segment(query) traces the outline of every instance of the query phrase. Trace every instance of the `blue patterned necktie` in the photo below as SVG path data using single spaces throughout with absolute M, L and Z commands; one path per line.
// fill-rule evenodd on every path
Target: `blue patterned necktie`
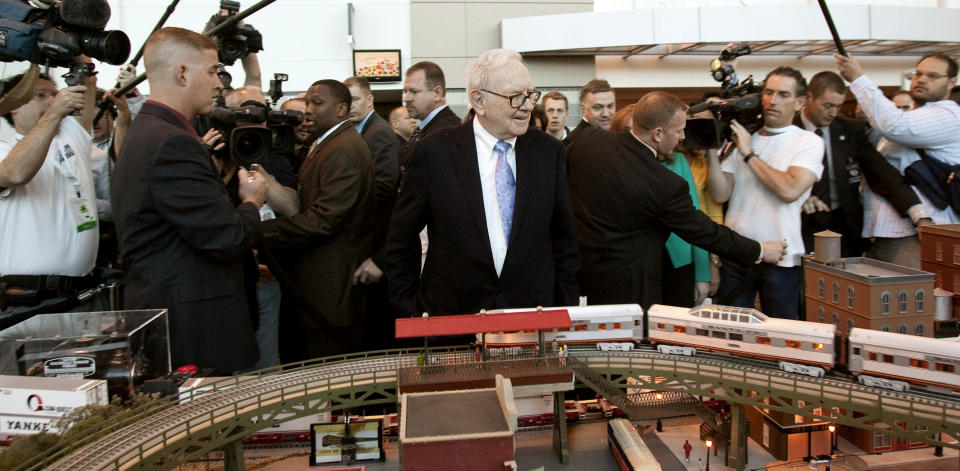
M 510 144 L 500 139 L 494 146 L 494 150 L 498 155 L 495 172 L 495 176 L 496 190 L 505 241 L 509 242 L 512 221 L 514 210 L 516 183 L 512 170 L 507 160 L 507 153 L 510 147 Z

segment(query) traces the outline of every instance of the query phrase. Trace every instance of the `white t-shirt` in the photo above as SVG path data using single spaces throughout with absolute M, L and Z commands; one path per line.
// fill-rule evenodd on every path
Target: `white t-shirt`
M 722 172 L 734 174 L 734 185 L 725 217 L 725 225 L 737 232 L 756 241 L 787 241 L 786 255 L 777 265 L 783 267 L 799 266 L 804 249 L 801 230 L 801 206 L 810 195 L 811 189 L 807 189 L 801 197 L 789 204 L 783 202 L 759 180 L 753 171 L 743 161 L 738 151 L 734 151 L 722 164 Z M 778 134 L 767 136 L 756 133 L 752 134 L 752 146 L 758 157 L 776 170 L 784 172 L 792 166 L 805 168 L 813 172 L 819 179 L 823 171 L 824 144 L 822 139 L 815 134 L 791 125 Z
M 99 231 L 93 181 L 90 166 L 91 136 L 72 116 L 61 120 L 57 134 L 52 141 L 43 165 L 28 184 L 0 191 L 0 275 L 55 275 L 82 276 L 88 274 L 94 266 L 99 238 Z M 0 160 L 5 159 L 11 150 L 23 136 L 18 134 L 10 141 L 0 141 Z

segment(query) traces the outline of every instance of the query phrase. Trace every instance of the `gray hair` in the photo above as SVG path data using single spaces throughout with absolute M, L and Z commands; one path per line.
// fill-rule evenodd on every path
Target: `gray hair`
M 509 63 L 516 62 L 523 64 L 522 56 L 517 51 L 506 49 L 492 49 L 483 53 L 469 64 L 465 72 L 465 76 L 468 92 L 475 89 L 480 90 L 485 89 L 489 89 L 489 79 L 490 75 L 500 68 Z

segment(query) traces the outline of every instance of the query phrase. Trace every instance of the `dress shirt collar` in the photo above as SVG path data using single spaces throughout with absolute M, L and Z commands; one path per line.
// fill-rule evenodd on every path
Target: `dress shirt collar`
M 432 111 L 420 122 L 419 127 L 421 130 L 425 128 L 440 111 L 441 111 L 448 106 L 445 104 L 436 108 Z
M 473 125 L 474 131 L 479 143 L 482 144 L 484 148 L 489 150 L 488 156 L 492 157 L 492 151 L 496 143 L 500 140 L 488 132 L 482 125 L 479 119 L 475 118 L 473 120 Z M 511 137 L 513 138 L 503 140 L 512 146 L 510 148 L 515 151 L 515 148 L 517 137 Z
M 358 133 L 361 133 L 364 127 L 370 118 L 374 111 L 372 110 L 371 110 L 362 121 L 355 126 Z
M 801 121 L 805 130 L 812 132 L 815 132 L 818 128 L 822 129 L 825 128 L 829 129 L 829 126 L 825 126 L 819 127 L 817 126 L 808 119 L 805 114 L 804 110 L 801 110 L 800 115 Z
M 652 152 L 655 159 L 657 158 L 658 154 L 656 150 L 633 133 L 632 129 L 631 131 L 628 131 L 636 140 L 647 148 Z
M 346 121 L 341 121 L 341 122 L 332 127 L 328 130 L 321 136 L 315 141 L 314 146 L 318 145 L 322 142 L 335 131 L 341 127 Z

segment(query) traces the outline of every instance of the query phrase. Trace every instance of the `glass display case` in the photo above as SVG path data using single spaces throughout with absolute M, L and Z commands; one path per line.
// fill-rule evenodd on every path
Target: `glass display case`
M 0 332 L 0 374 L 71 378 L 103 379 L 107 381 L 109 394 L 127 398 L 145 380 L 169 374 L 171 366 L 167 309 L 147 310 L 40 314 Z

